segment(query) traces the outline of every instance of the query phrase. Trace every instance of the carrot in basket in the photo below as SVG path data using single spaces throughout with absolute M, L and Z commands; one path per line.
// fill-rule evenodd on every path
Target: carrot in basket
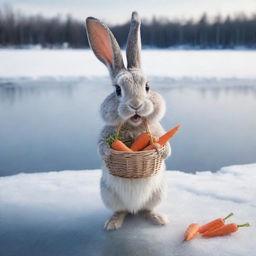
M 203 233 L 202 237 L 207 238 L 218 236 L 223 236 L 228 235 L 232 233 L 237 231 L 239 227 L 247 227 L 251 225 L 249 223 L 241 224 L 243 225 L 238 225 L 235 223 L 232 223 L 224 225 L 223 226 L 214 230 Z
M 231 213 L 224 218 L 219 218 L 212 221 L 200 227 L 199 232 L 199 233 L 203 233 L 207 231 L 215 230 L 215 229 L 219 228 L 224 225 L 226 220 L 235 214 Z
M 194 223 L 190 224 L 185 232 L 184 237 L 184 241 L 187 241 L 193 239 L 197 234 L 200 227 L 197 223 Z
M 157 143 L 161 146 L 162 146 L 169 140 L 173 137 L 175 133 L 179 130 L 180 126 L 179 125 L 173 128 L 173 129 L 169 131 L 159 138 L 158 142 Z M 150 145 L 144 148 L 143 150 L 150 150 L 155 149 L 155 145 L 154 144 L 150 144 Z
M 144 148 L 149 144 L 150 140 L 150 134 L 148 133 L 143 133 L 139 135 L 133 143 L 130 148 L 132 149 L 130 150 L 137 151 L 142 150 Z
M 134 151 L 132 150 L 128 147 L 121 141 L 120 140 L 116 140 L 111 144 L 111 148 L 115 150 L 121 151 L 125 151 L 132 152 Z
M 106 139 L 107 144 L 113 149 L 119 151 L 134 152 L 122 142 L 116 134 L 111 134 L 113 135 L 109 135 Z

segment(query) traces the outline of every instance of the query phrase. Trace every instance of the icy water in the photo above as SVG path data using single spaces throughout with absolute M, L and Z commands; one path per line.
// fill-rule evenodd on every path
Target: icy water
M 11 80 L 0 80 L 0 175 L 4 176 L 24 172 L 31 172 L 73 169 L 93 169 L 100 168 L 101 164 L 96 151 L 97 137 L 103 124 L 99 114 L 99 107 L 104 98 L 112 90 L 108 78 L 100 78 L 90 79 L 82 78 L 62 80 L 49 79 L 34 80 L 23 79 Z M 167 161 L 167 168 L 190 172 L 210 170 L 214 171 L 223 166 L 256 162 L 256 81 L 250 80 L 197 80 L 185 79 L 179 80 L 151 78 L 151 87 L 162 94 L 167 104 L 167 111 L 162 123 L 165 128 L 169 129 L 178 124 L 182 127 L 180 131 L 171 142 L 172 148 L 172 155 Z

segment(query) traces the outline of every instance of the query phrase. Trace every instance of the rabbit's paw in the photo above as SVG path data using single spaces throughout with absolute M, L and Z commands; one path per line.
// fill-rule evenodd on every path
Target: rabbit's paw
M 112 230 L 116 230 L 120 228 L 122 225 L 126 215 L 127 215 L 127 212 L 125 211 L 121 211 L 123 212 L 116 212 L 105 222 L 104 229 L 108 230 L 108 231 Z
M 105 159 L 109 157 L 110 153 L 111 153 L 110 148 L 107 144 L 103 143 L 99 145 L 98 151 L 102 158 Z
M 152 224 L 161 225 L 165 225 L 169 223 L 168 217 L 164 214 L 159 213 L 154 211 L 149 210 L 145 210 L 141 212 L 142 215 L 148 219 L 149 219 L 154 223 Z
M 165 159 L 171 155 L 171 148 L 169 143 L 167 143 L 167 144 L 164 151 L 163 151 L 161 155 L 163 159 Z

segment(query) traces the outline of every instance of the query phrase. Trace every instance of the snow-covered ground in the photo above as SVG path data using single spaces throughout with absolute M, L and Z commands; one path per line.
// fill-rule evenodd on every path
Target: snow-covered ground
M 201 172 L 194 174 L 172 171 L 166 173 L 169 191 L 167 200 L 158 208 L 169 215 L 170 223 L 167 227 L 155 227 L 139 216 L 131 216 L 126 219 L 122 229 L 114 232 L 103 231 L 103 223 L 111 213 L 102 204 L 99 191 L 100 170 L 82 171 L 66 171 L 32 174 L 22 174 L 0 178 L 0 207 L 1 213 L 0 244 L 0 254 L 5 256 L 14 255 L 73 255 L 148 255 L 213 256 L 221 255 L 222 256 L 255 255 L 256 231 L 255 227 L 256 205 L 256 164 L 225 167 L 216 173 L 208 172 Z M 229 220 L 238 223 L 250 222 L 251 228 L 242 228 L 231 236 L 208 239 L 197 238 L 189 242 L 182 242 L 183 233 L 188 224 L 195 222 L 202 224 L 212 219 L 224 216 L 233 211 L 235 215 Z
M 181 50 L 143 50 L 142 55 L 143 66 L 145 73 L 149 76 L 163 76 L 175 78 L 182 78 L 186 77 L 193 78 L 239 78 L 256 79 L 256 74 L 255 67 L 256 51 L 242 50 L 202 50 L 204 51 L 192 50 L 187 51 Z M 108 76 L 107 70 L 102 63 L 99 62 L 93 54 L 91 50 L 25 50 L 3 49 L 0 52 L 0 78 L 28 77 L 36 78 L 41 77 L 69 77 L 80 76 L 84 77 L 97 76 Z

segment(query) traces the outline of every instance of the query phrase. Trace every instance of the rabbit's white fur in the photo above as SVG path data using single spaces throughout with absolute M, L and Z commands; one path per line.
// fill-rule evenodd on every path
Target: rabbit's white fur
M 137 13 L 132 14 L 131 26 L 128 40 L 127 51 L 128 68 L 125 68 L 123 63 L 120 49 L 113 35 L 106 25 L 94 18 L 87 18 L 87 33 L 90 44 L 95 54 L 109 69 L 112 80 L 112 85 L 120 87 L 121 95 L 119 95 L 115 92 L 111 93 L 104 101 L 101 106 L 101 115 L 106 124 L 103 128 L 99 138 L 98 149 L 99 154 L 103 159 L 110 154 L 110 147 L 106 144 L 105 140 L 108 135 L 113 134 L 116 130 L 117 125 L 121 122 L 125 122 L 122 129 L 126 131 L 127 136 L 133 139 L 146 130 L 141 118 L 146 118 L 151 132 L 154 136 L 158 137 L 166 133 L 159 122 L 165 112 L 165 103 L 162 97 L 158 93 L 151 90 L 145 90 L 147 80 L 140 67 L 140 22 Z M 157 224 L 166 224 L 166 219 L 152 210 L 160 203 L 164 196 L 166 187 L 164 176 L 165 164 L 163 164 L 161 170 L 154 176 L 148 178 L 138 179 L 129 179 L 112 176 L 104 164 L 101 180 L 101 194 L 104 205 L 115 212 L 105 225 L 106 229 L 116 229 L 121 226 L 126 213 L 136 213 L 141 211 L 152 217 Z M 168 142 L 163 158 L 168 157 L 171 153 L 171 149 Z M 136 115 L 142 117 L 135 121 L 132 117 Z M 102 49 L 102 41 L 106 48 Z M 106 47 L 106 42 L 109 43 Z
M 127 211 L 131 213 L 136 213 L 143 210 L 152 210 L 161 201 L 165 194 L 165 185 L 163 173 L 164 169 L 164 165 L 161 171 L 156 175 L 152 177 L 148 178 L 136 179 L 126 179 L 110 175 L 108 170 L 105 168 L 103 168 L 103 173 L 101 181 L 101 194 L 104 204 L 109 208 L 114 211 Z

